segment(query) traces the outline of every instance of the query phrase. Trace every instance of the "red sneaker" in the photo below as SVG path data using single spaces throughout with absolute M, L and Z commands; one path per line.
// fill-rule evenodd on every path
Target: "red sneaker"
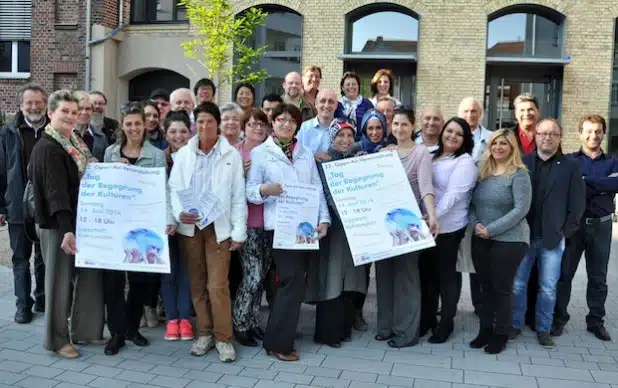
M 180 339 L 180 331 L 179 327 L 178 320 L 171 320 L 167 322 L 166 326 L 166 330 L 165 334 L 164 339 L 169 341 L 178 340 Z
M 179 324 L 180 338 L 183 340 L 192 340 L 194 337 L 193 329 L 191 323 L 188 319 L 182 319 Z

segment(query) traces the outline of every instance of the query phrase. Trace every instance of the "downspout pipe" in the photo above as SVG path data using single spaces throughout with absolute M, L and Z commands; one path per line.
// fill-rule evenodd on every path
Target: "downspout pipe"
M 90 89 L 90 52 L 91 52 L 89 43 L 91 38 L 91 0 L 86 0 L 86 32 L 85 63 L 85 69 L 84 86 L 84 90 L 89 91 Z

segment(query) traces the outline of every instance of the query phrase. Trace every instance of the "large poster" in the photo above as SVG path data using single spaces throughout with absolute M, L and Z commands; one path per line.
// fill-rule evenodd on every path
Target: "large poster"
M 329 189 L 336 205 L 343 224 L 355 265 L 360 265 L 435 246 L 434 240 L 419 208 L 404 169 L 396 152 L 388 151 L 364 156 L 323 163 L 323 167 Z
M 319 216 L 319 211 L 320 189 L 316 186 L 297 183 L 283 185 L 283 193 L 277 199 L 276 224 L 273 239 L 273 248 L 279 249 L 302 250 L 319 250 L 319 245 L 316 228 Z
M 170 273 L 168 241 L 165 233 L 167 221 L 166 194 L 166 173 L 164 168 L 145 168 L 119 163 L 94 163 L 89 165 L 81 181 L 79 194 L 76 229 L 77 248 L 76 263 L 77 267 L 163 273 Z

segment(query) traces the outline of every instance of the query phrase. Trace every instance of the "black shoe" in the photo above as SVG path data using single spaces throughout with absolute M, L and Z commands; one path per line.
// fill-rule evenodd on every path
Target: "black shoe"
M 264 336 L 265 334 L 263 330 L 258 326 L 258 327 L 253 328 L 248 331 L 248 334 L 252 337 L 257 340 L 263 341 L 264 340 Z
M 258 344 L 254 338 L 250 335 L 248 331 L 238 331 L 234 330 L 234 336 L 238 343 L 242 345 L 242 346 L 251 347 L 256 347 L 259 345 Z
M 500 335 L 494 334 L 488 344 L 484 349 L 485 353 L 490 354 L 497 354 L 502 352 L 506 348 L 508 341 L 508 335 Z
M 147 346 L 150 344 L 149 343 L 148 339 L 143 336 L 139 331 L 134 332 L 136 333 L 126 335 L 126 340 L 132 341 L 135 345 L 141 347 Z
M 386 341 L 392 338 L 393 337 L 392 332 L 391 334 L 385 335 L 380 334 L 376 334 L 374 338 L 378 341 Z
M 588 326 L 587 331 L 593 334 L 599 339 L 603 341 L 611 341 L 611 337 L 610 335 L 603 325 L 601 323 L 601 325 L 589 327 Z
M 421 322 L 421 323 L 419 327 L 419 337 L 423 337 L 431 330 L 433 331 L 438 325 L 437 321 L 434 321 L 430 323 L 425 322 Z
M 34 304 L 34 311 L 38 313 L 45 313 L 45 302 L 43 301 L 39 301 Z
M 555 323 L 552 326 L 551 330 L 550 332 L 551 336 L 558 337 L 562 335 L 564 331 L 564 326 L 563 324 Z
M 418 337 L 406 342 L 401 342 L 394 339 L 389 340 L 387 344 L 391 347 L 396 348 L 411 347 L 416 345 L 420 342 Z
M 454 328 L 452 321 L 448 323 L 444 323 L 441 321 L 437 328 L 433 331 L 433 335 L 427 341 L 434 344 L 445 343 L 453 332 Z
M 341 342 L 335 342 L 337 343 L 327 344 L 326 345 L 332 348 L 338 349 L 342 347 L 343 346 Z
M 537 338 L 539 343 L 541 347 L 550 349 L 555 347 L 555 343 L 552 338 L 549 332 L 538 332 L 537 334 Z
M 104 352 L 107 355 L 114 355 L 118 353 L 121 348 L 125 346 L 125 340 L 124 336 L 118 334 L 114 334 L 111 339 L 105 347 Z
M 509 342 L 513 342 L 520 334 L 521 336 L 522 331 L 521 329 L 511 328 L 509 331 L 507 338 Z
M 352 340 L 351 335 L 352 334 L 348 334 L 342 338 L 341 341 L 344 342 L 350 342 Z
M 475 349 L 479 349 L 488 345 L 493 336 L 493 329 L 485 329 L 481 328 L 476 338 L 472 340 L 469 344 L 470 347 Z
M 33 314 L 31 310 L 30 309 L 22 308 L 18 308 L 14 316 L 14 321 L 17 323 L 21 324 L 25 324 L 30 323 L 33 319 Z

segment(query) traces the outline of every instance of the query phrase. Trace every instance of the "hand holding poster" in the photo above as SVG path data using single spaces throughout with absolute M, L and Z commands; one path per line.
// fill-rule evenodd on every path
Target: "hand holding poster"
M 170 273 L 168 241 L 165 233 L 167 221 L 166 192 L 166 174 L 164 168 L 144 168 L 118 163 L 94 163 L 89 165 L 81 181 L 79 193 L 76 232 L 77 244 L 76 267 L 164 273 Z
M 315 250 L 319 249 L 319 244 L 316 231 L 319 214 L 319 205 L 320 195 L 318 186 L 295 183 L 296 184 L 284 185 L 284 191 L 277 199 L 277 204 L 276 223 L 273 241 L 273 248 L 281 249 L 302 250 Z
M 422 215 L 398 155 L 394 152 L 380 152 L 370 155 L 323 163 L 327 183 L 340 215 L 355 265 L 360 265 L 435 246 L 435 243 L 427 225 L 422 219 Z

